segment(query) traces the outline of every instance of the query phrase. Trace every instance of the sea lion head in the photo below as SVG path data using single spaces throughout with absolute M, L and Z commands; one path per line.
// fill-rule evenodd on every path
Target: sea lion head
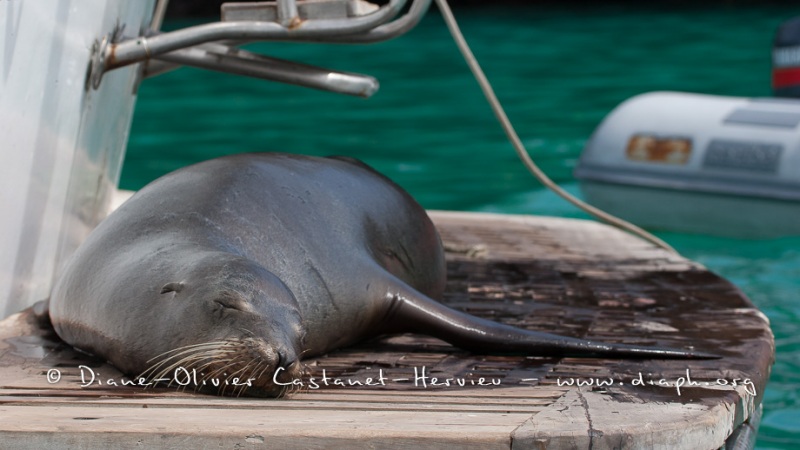
M 152 316 L 161 341 L 150 353 L 143 376 L 151 380 L 183 385 L 187 381 L 192 381 L 187 387 L 214 394 L 280 397 L 287 393 L 302 374 L 302 367 L 299 361 L 303 346 L 303 329 L 296 299 L 286 285 L 276 276 L 251 260 L 233 255 L 212 254 L 196 259 L 174 280 L 160 286 L 156 302 L 168 304 L 169 308 L 157 308 L 163 313 Z

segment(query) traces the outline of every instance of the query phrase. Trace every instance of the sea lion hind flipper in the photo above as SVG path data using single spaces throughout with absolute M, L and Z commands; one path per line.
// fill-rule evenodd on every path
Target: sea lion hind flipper
M 644 359 L 718 359 L 719 356 L 699 352 L 659 347 L 649 347 L 593 341 L 522 329 L 474 316 L 452 309 L 409 288 L 409 292 L 399 293 L 392 297 L 391 322 L 408 324 L 409 328 L 402 331 L 424 334 L 439 338 L 455 346 L 475 353 L 535 356 L 584 357 L 602 357 Z

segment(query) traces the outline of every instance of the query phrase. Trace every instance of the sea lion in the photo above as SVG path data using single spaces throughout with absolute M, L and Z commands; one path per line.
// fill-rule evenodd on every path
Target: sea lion
M 600 343 L 519 329 L 459 312 L 437 302 L 445 287 L 445 259 L 439 235 L 423 208 L 411 196 L 387 178 L 357 160 L 266 153 L 229 156 L 186 167 L 151 182 L 105 219 L 76 251 L 53 288 L 48 313 L 58 336 L 76 348 L 103 357 L 126 374 L 166 379 L 175 370 L 192 370 L 206 380 L 224 378 L 223 386 L 236 385 L 237 394 L 279 397 L 287 391 L 282 381 L 295 379 L 302 374 L 300 358 L 324 353 L 376 335 L 405 332 L 428 334 L 472 352 L 509 354 L 681 358 L 704 355 L 676 350 Z M 247 385 L 230 381 L 247 380 Z

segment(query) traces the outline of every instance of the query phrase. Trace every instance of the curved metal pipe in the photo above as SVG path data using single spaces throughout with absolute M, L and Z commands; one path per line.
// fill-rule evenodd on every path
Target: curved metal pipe
M 247 22 L 213 23 L 196 26 L 148 37 L 140 37 L 108 46 L 105 51 L 103 72 L 176 50 L 214 41 L 227 39 L 244 40 L 286 40 L 345 35 L 364 32 L 382 25 L 400 12 L 407 0 L 392 0 L 374 13 L 363 16 L 344 20 L 340 19 L 330 20 L 310 20 L 303 22 L 294 28 L 286 28 L 279 24 L 271 22 Z
M 340 72 L 265 56 L 217 44 L 205 44 L 205 45 L 176 50 L 156 57 L 157 60 L 223 72 L 259 78 L 355 96 L 368 97 L 377 91 L 379 84 L 375 78 L 355 73 Z
M 341 36 L 323 37 L 300 38 L 296 37 L 291 40 L 301 42 L 318 42 L 338 44 L 364 44 L 380 42 L 392 39 L 401 35 L 407 32 L 418 24 L 431 5 L 432 0 L 412 0 L 411 8 L 400 18 L 388 23 L 379 26 L 365 33 Z M 229 40 L 225 41 L 217 41 L 217 43 L 232 46 L 238 46 L 247 44 L 253 42 L 249 40 Z
M 430 6 L 432 0 L 414 0 L 409 9 L 401 18 L 388 23 L 384 24 L 367 32 L 367 33 L 333 37 L 325 40 L 326 42 L 337 43 L 345 43 L 362 44 L 380 42 L 392 39 L 401 35 L 407 32 L 418 24 Z

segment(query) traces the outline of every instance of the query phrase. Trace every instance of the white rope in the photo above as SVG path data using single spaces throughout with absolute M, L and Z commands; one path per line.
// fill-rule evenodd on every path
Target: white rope
M 470 49 L 459 28 L 446 0 L 435 0 L 451 34 L 463 56 L 480 86 L 494 113 L 512 144 L 517 154 L 529 171 L 545 186 L 570 203 L 596 218 L 618 228 L 638 236 L 664 249 L 676 254 L 679 252 L 662 240 L 648 232 L 628 222 L 607 213 L 580 200 L 564 190 L 549 178 L 535 163 L 530 157 L 528 153 L 496 96 L 492 87 Z

